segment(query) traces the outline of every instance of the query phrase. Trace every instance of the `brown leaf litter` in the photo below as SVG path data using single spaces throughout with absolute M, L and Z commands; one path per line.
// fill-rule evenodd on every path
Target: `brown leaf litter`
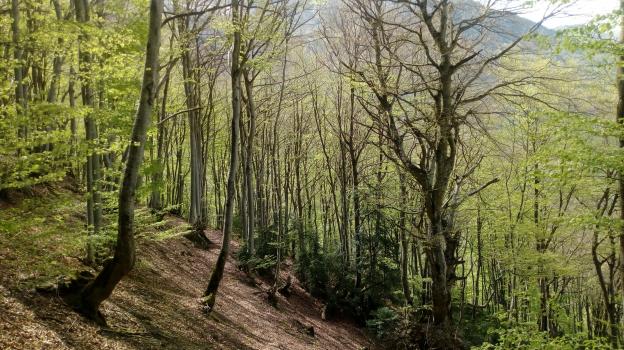
M 17 270 L 10 270 L 0 262 L 0 349 L 223 349 L 268 349 L 280 350 L 329 349 L 354 350 L 374 347 L 361 329 L 346 321 L 325 321 L 321 319 L 322 303 L 306 293 L 294 278 L 289 299 L 278 294 L 278 308 L 272 307 L 267 300 L 268 285 L 248 283 L 249 277 L 236 267 L 234 257 L 229 259 L 214 309 L 208 317 L 202 312 L 200 299 L 219 251 L 216 243 L 208 250 L 197 249 L 188 239 L 178 237 L 162 240 L 153 240 L 146 237 L 139 241 L 137 265 L 130 275 L 122 281 L 109 300 L 104 303 L 102 308 L 111 329 L 102 329 L 75 313 L 56 296 L 43 296 L 20 284 Z M 221 232 L 207 231 L 208 238 L 213 242 L 221 242 Z M 233 252 L 238 249 L 237 243 L 233 242 Z

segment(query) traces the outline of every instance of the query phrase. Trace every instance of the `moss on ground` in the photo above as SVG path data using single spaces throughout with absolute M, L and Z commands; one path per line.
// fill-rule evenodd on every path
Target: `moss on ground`
M 79 260 L 84 254 L 86 242 L 86 229 L 84 221 L 85 207 L 80 197 L 68 192 L 60 192 L 56 194 L 43 197 L 25 198 L 17 205 L 0 210 L 0 266 L 13 277 L 28 284 L 34 284 L 58 275 L 70 273 L 73 267 L 80 264 Z
M 0 270 L 5 277 L 17 279 L 21 284 L 30 287 L 61 275 L 67 275 L 84 268 L 82 261 L 86 254 L 87 239 L 91 239 L 100 258 L 108 256 L 114 244 L 117 228 L 115 208 L 109 204 L 104 212 L 103 224 L 99 236 L 87 238 L 85 197 L 71 192 L 61 190 L 49 195 L 24 198 L 17 204 L 0 209 Z M 188 225 L 180 224 L 180 220 L 173 217 L 166 217 L 161 221 L 146 208 L 140 206 L 135 212 L 136 235 L 138 239 L 164 240 L 187 233 Z

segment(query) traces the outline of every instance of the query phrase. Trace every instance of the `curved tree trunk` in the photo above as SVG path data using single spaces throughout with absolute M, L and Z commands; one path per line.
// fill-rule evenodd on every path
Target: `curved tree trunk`
M 223 276 L 225 265 L 229 251 L 233 220 L 233 212 L 235 193 L 237 166 L 238 168 L 238 153 L 239 123 L 241 111 L 241 81 L 240 50 L 241 38 L 239 18 L 239 0 L 232 0 L 232 21 L 235 28 L 233 46 L 231 55 L 232 115 L 231 125 L 230 156 L 229 172 L 227 182 L 225 211 L 224 215 L 223 236 L 221 249 L 215 266 L 210 278 L 208 286 L 204 294 L 205 311 L 209 312 L 213 309 L 220 282 Z
M 80 309 L 86 316 L 104 325 L 105 320 L 98 310 L 101 303 L 109 297 L 117 284 L 133 268 L 135 261 L 135 244 L 133 235 L 135 195 L 141 162 L 142 163 L 147 131 L 149 126 L 158 80 L 160 37 L 161 20 L 163 9 L 163 0 L 151 0 L 150 7 L 149 33 L 146 51 L 146 59 L 139 105 L 135 118 L 122 184 L 119 195 L 118 233 L 114 258 L 106 263 L 102 271 L 81 291 Z

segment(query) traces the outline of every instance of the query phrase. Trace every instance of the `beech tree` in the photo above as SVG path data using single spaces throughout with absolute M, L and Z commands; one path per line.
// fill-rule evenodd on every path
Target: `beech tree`
M 206 290 L 204 293 L 204 302 L 206 311 L 210 312 L 214 307 L 216 299 L 216 295 L 223 276 L 226 260 L 228 256 L 231 237 L 233 226 L 233 214 L 235 190 L 235 184 L 238 162 L 239 123 L 241 112 L 241 85 L 242 69 L 240 60 L 241 50 L 240 7 L 238 0 L 232 0 L 231 19 L 234 30 L 233 33 L 233 41 L 231 55 L 231 86 L 232 96 L 231 101 L 232 107 L 231 127 L 230 131 L 229 172 L 227 178 L 224 215 L 223 236 L 221 247 L 217 261 L 213 270 Z
M 159 0 L 152 0 L 150 3 L 148 37 L 144 71 L 140 99 L 134 122 L 122 183 L 119 193 L 118 208 L 118 229 L 117 240 L 113 259 L 108 261 L 95 279 L 88 283 L 80 293 L 80 302 L 79 307 L 82 313 L 99 323 L 106 324 L 105 319 L 99 311 L 100 304 L 109 297 L 120 280 L 132 270 L 136 259 L 134 233 L 134 210 L 136 198 L 136 189 L 139 176 L 139 170 L 143 159 L 147 132 L 150 123 L 159 75 L 159 55 L 161 35 L 161 19 L 163 11 L 163 2 Z
M 465 169 L 457 169 L 457 156 L 461 151 L 463 128 L 471 123 L 477 123 L 485 101 L 491 103 L 496 96 L 511 97 L 518 94 L 515 89 L 538 78 L 530 72 L 519 76 L 515 74 L 502 80 L 487 84 L 487 75 L 500 74 L 507 68 L 499 63 L 512 55 L 524 37 L 538 30 L 541 22 L 520 35 L 507 34 L 511 39 L 501 47 L 487 48 L 481 44 L 498 30 L 490 25 L 506 14 L 488 4 L 475 15 L 456 16 L 466 4 L 453 4 L 449 1 L 405 1 L 396 5 L 379 1 L 371 3 L 349 1 L 344 4 L 356 16 L 341 22 L 342 42 L 359 40 L 358 45 L 346 44 L 342 48 L 357 50 L 349 53 L 349 57 L 357 57 L 358 50 L 364 58 L 357 68 L 341 59 L 340 65 L 346 69 L 351 79 L 365 84 L 377 101 L 376 106 L 364 95 L 359 99 L 372 118 L 373 129 L 383 137 L 388 150 L 386 154 L 416 181 L 421 189 L 423 211 L 427 218 L 426 255 L 431 270 L 432 286 L 433 319 L 436 324 L 451 323 L 451 290 L 457 279 L 455 269 L 463 261 L 458 255 L 462 229 L 454 225 L 458 205 L 466 195 L 474 195 L 476 191 L 460 192 L 465 180 L 478 164 L 468 164 Z M 483 184 L 476 190 L 481 190 L 497 181 L 493 179 Z M 338 53 L 338 47 L 327 36 L 329 44 Z M 475 37 L 470 33 L 478 27 L 480 34 Z M 353 24 L 347 21 L 360 21 Z

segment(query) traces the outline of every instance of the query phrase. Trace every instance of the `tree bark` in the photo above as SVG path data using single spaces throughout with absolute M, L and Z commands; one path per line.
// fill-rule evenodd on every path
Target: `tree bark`
M 214 307 L 217 292 L 222 279 L 226 261 L 229 253 L 229 248 L 233 223 L 233 214 L 236 180 L 236 176 L 238 165 L 238 153 L 239 123 L 241 111 L 241 75 L 242 73 L 240 63 L 241 41 L 239 0 L 232 0 L 232 23 L 234 27 L 234 35 L 233 46 L 231 54 L 231 72 L 232 110 L 229 172 L 227 180 L 226 193 L 226 200 L 224 218 L 222 246 L 217 261 L 213 270 L 206 290 L 204 294 L 205 297 L 204 302 L 206 312 L 210 312 Z
M 615 300 L 615 292 L 613 276 L 612 274 L 607 282 L 603 272 L 603 261 L 601 261 L 598 251 L 600 244 L 599 236 L 600 228 L 598 224 L 594 229 L 591 248 L 592 258 L 598 280 L 602 294 L 605 310 L 608 320 L 610 341 L 615 349 L 618 345 L 618 328 L 617 303 Z M 615 208 L 615 201 L 617 201 L 617 195 L 612 204 L 609 203 L 611 189 L 607 188 L 600 199 L 596 208 L 598 212 L 596 218 L 599 219 L 604 216 L 610 217 Z M 615 260 L 615 248 L 612 252 L 613 260 Z
M 47 103 L 55 103 L 57 99 L 58 90 L 59 90 L 61 72 L 62 68 L 62 64 L 63 60 L 61 54 L 56 53 L 53 59 L 53 73 L 52 80 L 50 83 L 47 96 Z M 58 0 L 53 0 L 52 2 L 55 10 L 56 18 L 59 22 L 63 20 L 60 4 L 59 4 Z M 64 39 L 60 38 L 58 40 L 58 44 L 61 45 Z
M 298 243 L 296 255 L 299 261 L 303 261 L 307 254 L 305 240 L 305 227 L 304 208 L 302 196 L 302 168 L 301 166 L 303 154 L 303 140 L 302 113 L 299 107 L 300 101 L 295 104 L 295 118 L 294 122 L 295 126 L 294 155 L 294 182 L 293 205 L 295 205 L 296 213 L 297 237 L 297 243 Z
M 247 112 L 249 119 L 249 127 L 246 148 L 245 167 L 244 171 L 245 175 L 244 177 L 247 197 L 245 200 L 247 207 L 247 248 L 252 257 L 255 253 L 254 241 L 255 221 L 255 201 L 253 181 L 253 148 L 256 129 L 256 113 L 253 92 L 253 79 L 249 71 L 245 69 L 244 74 L 245 87 L 247 100 Z
M 18 116 L 23 116 L 26 111 L 26 103 L 23 80 L 24 78 L 24 72 L 22 58 L 22 49 L 20 33 L 20 17 L 19 0 L 11 0 L 11 15 L 13 20 L 11 25 L 12 31 L 12 43 L 14 47 L 13 56 L 15 63 L 14 73 L 16 82 L 15 89 L 16 106 L 17 108 L 16 112 Z M 27 129 L 26 125 L 21 125 L 18 130 L 18 137 L 25 138 L 27 133 Z
M 80 166 L 77 166 L 74 170 L 74 161 L 78 151 L 77 149 L 78 145 L 77 132 L 77 123 L 76 119 L 73 115 L 70 121 L 71 139 L 71 150 L 72 162 L 71 160 L 72 167 L 72 171 L 75 171 L 74 176 L 76 178 L 80 178 Z M 68 85 L 68 94 L 69 104 L 70 108 L 74 109 L 76 105 L 75 96 L 75 71 L 72 65 L 70 68 L 70 75 Z
M 406 222 L 407 187 L 404 173 L 399 168 L 400 199 L 401 211 L 399 214 L 399 225 L 401 244 L 401 282 L 405 299 L 407 304 L 412 305 L 413 303 L 410 290 L 408 277 L 409 273 L 408 269 L 409 251 Z
M 106 263 L 103 269 L 96 278 L 86 285 L 81 294 L 80 310 L 88 317 L 104 325 L 106 321 L 98 310 L 101 303 L 109 297 L 120 280 L 132 270 L 135 261 L 134 219 L 135 195 L 140 168 L 143 158 L 147 131 L 149 127 L 158 80 L 161 20 L 163 9 L 163 0 L 151 0 L 148 36 L 144 73 L 139 104 L 136 114 L 121 187 L 119 197 L 118 231 L 114 257 Z
M 361 207 L 359 189 L 360 182 L 359 165 L 359 149 L 356 149 L 354 133 L 355 133 L 355 92 L 351 87 L 349 97 L 349 132 L 347 145 L 351 169 L 352 192 L 354 227 L 355 251 L 355 288 L 361 288 L 362 271 L 362 232 Z M 374 262 L 370 268 L 374 268 Z
M 100 158 L 95 149 L 98 139 L 96 122 L 93 118 L 92 112 L 88 112 L 84 118 L 86 138 L 89 150 L 87 155 L 86 170 L 87 190 L 88 194 L 87 205 L 87 221 L 89 229 L 88 232 L 90 236 L 98 235 L 101 224 L 102 213 L 100 192 L 99 190 L 101 173 L 100 168 Z M 81 84 L 82 103 L 87 107 L 94 108 L 93 91 L 91 85 L 91 78 L 89 77 L 91 60 L 91 55 L 80 47 L 79 52 L 79 69 Z M 85 23 L 89 22 L 89 2 L 86 0 L 76 0 L 75 4 L 76 18 L 78 22 Z M 87 245 L 87 264 L 94 264 L 94 249 L 92 240 L 89 239 Z M 88 37 L 83 33 L 78 41 L 82 42 Z
M 620 256 L 619 267 L 620 279 L 624 279 L 624 199 L 624 171 L 618 171 L 619 208 L 621 225 L 620 224 L 619 242 Z M 624 128 L 624 56 L 620 56 L 617 68 L 617 80 L 618 98 L 616 122 Z M 619 43 L 624 46 L 624 16 L 620 19 L 621 23 Z M 620 149 L 624 149 L 624 137 L 620 137 L 619 142 Z M 624 11 L 624 0 L 620 0 L 620 11 Z M 624 283 L 621 283 L 622 292 L 624 293 Z
M 203 183 L 204 185 L 204 173 L 202 145 L 202 126 L 199 109 L 200 103 L 197 89 L 200 83 L 197 81 L 196 66 L 191 57 L 191 45 L 184 43 L 182 58 L 182 63 L 184 83 L 184 88 L 188 113 L 190 138 L 191 168 L 191 177 L 189 221 L 196 233 L 202 236 L 206 225 L 203 208 L 204 194 Z M 181 19 L 181 28 L 179 32 L 188 34 L 187 29 L 189 17 Z
M 150 195 L 149 206 L 153 211 L 160 212 L 163 208 L 163 192 L 162 194 L 163 184 L 164 162 L 163 160 L 165 156 L 165 135 L 166 131 L 164 123 L 164 118 L 166 118 L 167 105 L 170 80 L 170 73 L 174 65 L 170 65 L 165 74 L 166 74 L 161 101 L 160 112 L 158 115 L 157 134 L 156 149 L 156 158 L 155 160 L 156 168 L 152 176 L 152 189 Z M 172 37 L 170 44 L 170 50 L 172 47 L 173 39 Z M 173 58 L 171 53 L 170 62 Z

